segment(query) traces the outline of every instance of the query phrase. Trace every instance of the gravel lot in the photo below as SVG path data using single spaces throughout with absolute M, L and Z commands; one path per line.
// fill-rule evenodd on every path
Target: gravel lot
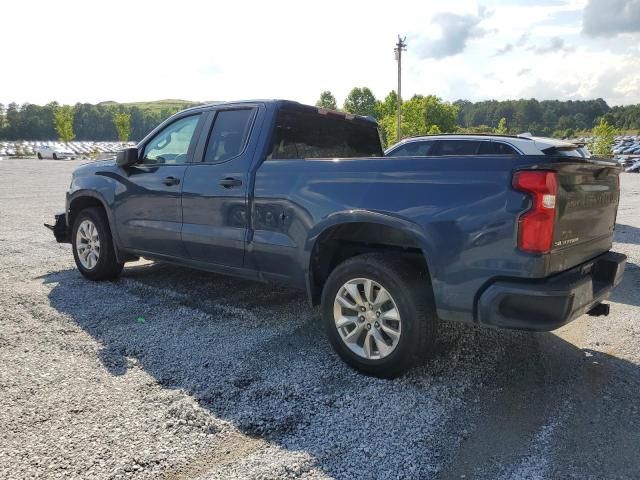
M 538 334 L 491 330 L 445 323 L 436 351 L 423 365 L 394 381 L 369 378 L 351 371 L 333 354 L 321 330 L 318 309 L 309 309 L 302 292 L 147 262 L 129 265 L 116 283 L 90 283 L 75 270 L 69 245 L 58 245 L 42 224 L 61 208 L 72 170 L 80 163 L 8 159 L 0 160 L 0 478 L 221 478 L 381 478 L 638 478 L 640 467 L 640 175 L 624 174 L 615 249 L 629 256 L 625 280 L 612 298 L 610 317 L 584 317 L 555 332 Z

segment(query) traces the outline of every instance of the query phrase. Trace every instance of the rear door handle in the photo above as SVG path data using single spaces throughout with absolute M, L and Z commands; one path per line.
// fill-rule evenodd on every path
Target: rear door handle
M 227 188 L 238 187 L 242 185 L 242 181 L 240 179 L 228 177 L 223 179 L 219 182 L 223 187 Z
M 180 183 L 180 181 L 178 178 L 171 176 L 167 177 L 163 180 L 163 182 L 164 184 L 168 186 L 176 185 Z

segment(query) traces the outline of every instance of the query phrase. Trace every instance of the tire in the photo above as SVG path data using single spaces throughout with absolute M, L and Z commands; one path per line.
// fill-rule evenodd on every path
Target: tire
M 111 233 L 106 215 L 103 209 L 96 207 L 90 207 L 79 212 L 74 220 L 71 239 L 74 258 L 78 269 L 84 277 L 94 281 L 109 280 L 117 278 L 123 269 L 124 263 L 118 262 L 116 257 Z M 78 232 L 82 225 L 82 232 Z M 88 242 L 86 238 L 92 238 Z M 79 253 L 80 249 L 84 254 Z M 96 243 L 96 233 L 98 242 Z
M 59 159 L 58 158 L 55 152 L 54 152 L 52 156 L 53 159 L 55 160 Z
M 37 156 L 37 158 L 40 160 L 42 160 L 43 157 L 42 156 L 38 151 Z
M 397 256 L 372 253 L 354 257 L 343 262 L 334 269 L 325 283 L 322 296 L 322 315 L 328 337 L 335 351 L 348 365 L 368 375 L 385 378 L 394 378 L 413 366 L 432 349 L 437 330 L 437 321 L 431 285 L 427 274 L 419 272 L 412 264 Z M 352 310 L 342 305 L 336 307 L 337 296 L 346 297 L 348 303 L 355 304 L 346 287 L 353 288 L 351 282 L 356 282 L 372 280 L 374 285 L 371 296 L 374 300 L 373 308 L 359 313 L 357 323 L 351 320 L 348 326 L 339 329 L 334 318 L 336 314 L 353 319 Z M 352 332 L 364 339 L 362 347 L 353 342 L 348 343 L 342 337 Z M 375 306 L 383 288 L 392 298 L 381 307 Z M 364 344 L 369 340 L 368 335 L 374 336 L 375 349 L 369 342 L 369 359 Z M 393 316 L 393 306 L 399 314 L 399 321 L 391 320 Z M 395 343 L 392 336 L 386 334 L 390 329 L 399 336 Z M 369 298 L 361 293 L 360 298 L 366 303 Z M 355 331 L 359 323 L 364 329 L 359 333 Z M 386 343 L 377 347 L 380 338 Z M 382 320 L 379 316 L 381 310 L 387 310 L 382 312 Z

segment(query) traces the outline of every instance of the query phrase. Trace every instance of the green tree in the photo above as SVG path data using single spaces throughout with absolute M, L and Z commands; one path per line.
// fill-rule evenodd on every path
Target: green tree
M 446 132 L 452 132 L 456 130 L 456 120 L 458 112 L 458 107 L 442 100 L 435 95 L 424 96 L 416 95 L 401 105 L 401 126 L 403 135 L 408 136 L 431 134 Z M 397 142 L 397 122 L 395 114 L 390 114 L 383 117 L 379 122 L 386 144 L 390 145 Z
M 384 101 L 376 101 L 376 116 L 379 120 L 388 115 L 396 115 L 397 109 L 397 94 L 394 89 L 385 97 Z
M 113 121 L 117 134 L 119 142 L 128 142 L 131 132 L 131 114 L 127 112 L 122 111 L 120 112 L 114 111 L 113 116 Z
M 506 118 L 502 117 L 499 122 L 497 128 L 495 129 L 495 133 L 500 135 L 504 135 L 508 134 L 508 131 Z
M 318 107 L 330 109 L 337 110 L 337 103 L 334 95 L 330 91 L 326 90 L 321 93 L 319 100 L 314 104 Z
M 594 140 L 590 147 L 591 152 L 597 155 L 606 156 L 611 155 L 611 150 L 617 131 L 613 126 L 609 125 L 605 118 L 601 118 L 599 124 L 594 128 L 593 132 Z
M 456 130 L 457 133 L 464 134 L 490 134 L 495 133 L 493 128 L 487 125 L 476 125 L 478 126 L 466 127 L 458 127 Z
M 58 134 L 59 138 L 62 142 L 70 142 L 75 136 L 73 129 L 74 117 L 74 107 L 67 105 L 62 106 L 57 106 L 54 111 L 54 119 L 55 129 Z
M 394 144 L 398 141 L 397 136 L 397 119 L 395 114 L 391 115 L 387 115 L 381 118 L 378 122 L 379 128 L 381 135 L 384 148 L 388 147 Z
M 557 121 L 556 128 L 560 130 L 573 129 L 576 127 L 576 122 L 574 117 L 572 116 L 564 115 L 559 117 Z M 549 124 L 546 125 L 549 126 Z
M 423 98 L 425 123 L 428 125 L 437 125 L 441 132 L 446 133 L 454 132 L 456 129 L 456 122 L 458 111 L 457 107 L 448 102 L 444 102 L 438 97 L 433 94 Z
M 360 87 L 355 87 L 350 92 L 344 102 L 344 110 L 350 113 L 359 115 L 376 117 L 376 99 L 370 89 L 366 87 L 358 88 Z

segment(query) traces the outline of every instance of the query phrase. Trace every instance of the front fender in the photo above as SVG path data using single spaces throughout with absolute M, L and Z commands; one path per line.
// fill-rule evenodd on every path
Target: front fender
M 93 189 L 83 188 L 72 188 L 67 192 L 66 199 L 66 216 L 67 228 L 69 231 L 72 227 L 71 205 L 74 201 L 81 198 L 90 198 L 98 201 L 102 206 L 106 214 L 114 243 L 116 252 L 116 256 L 120 259 L 120 242 L 111 206 L 113 205 L 113 195 L 111 195 L 111 201 L 103 195 L 102 191 Z

